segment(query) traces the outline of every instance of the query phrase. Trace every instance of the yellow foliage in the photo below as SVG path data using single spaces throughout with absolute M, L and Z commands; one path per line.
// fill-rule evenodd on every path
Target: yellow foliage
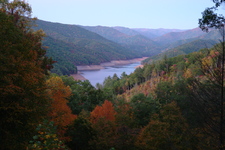
M 183 75 L 185 78 L 193 77 L 192 76 L 192 72 L 190 68 L 186 69 L 186 70 Z

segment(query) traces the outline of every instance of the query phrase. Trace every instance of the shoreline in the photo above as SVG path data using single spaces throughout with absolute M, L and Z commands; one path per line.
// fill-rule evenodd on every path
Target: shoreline
M 77 66 L 78 73 L 80 71 L 86 71 L 99 70 L 104 69 L 106 67 L 113 67 L 117 66 L 126 65 L 141 61 L 146 59 L 147 58 L 149 57 L 143 57 L 141 58 L 137 58 L 129 60 L 114 60 L 109 62 L 103 63 L 102 63 L 99 65 L 87 65 Z
M 88 80 L 86 78 L 82 76 L 80 72 L 76 73 L 78 74 L 73 74 L 69 75 L 71 76 L 75 79 L 73 80 L 78 80 L 76 81 L 81 80 L 81 81 Z
M 70 77 L 71 75 L 74 79 L 75 80 L 83 80 L 81 81 L 87 80 L 86 78 L 82 76 L 82 72 L 79 71 L 89 71 L 98 70 L 105 69 L 107 67 L 112 67 L 126 65 L 130 64 L 144 60 L 149 57 L 143 57 L 141 58 L 137 58 L 129 60 L 114 60 L 110 62 L 102 63 L 99 65 L 89 65 L 77 66 L 78 73 L 76 74 L 71 74 Z M 138 65 L 140 66 L 136 66 L 135 68 L 144 66 L 142 65 Z

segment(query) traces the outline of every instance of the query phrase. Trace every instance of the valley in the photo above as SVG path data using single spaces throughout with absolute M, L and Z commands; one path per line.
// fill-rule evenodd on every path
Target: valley
M 186 30 L 172 29 L 132 29 L 124 27 L 87 26 L 75 25 L 70 25 L 58 23 L 54 23 L 41 20 L 37 20 L 35 30 L 41 29 L 46 33 L 46 37 L 44 38 L 43 45 L 48 47 L 47 50 L 47 56 L 51 57 L 58 63 L 55 63 L 52 72 L 61 75 L 65 75 L 76 74 L 81 69 L 102 69 L 102 64 L 110 62 L 114 60 L 123 61 L 145 57 L 150 57 L 142 63 L 149 63 L 157 58 L 162 58 L 165 54 L 169 57 L 178 55 L 179 54 L 186 54 L 204 48 L 209 48 L 218 42 L 219 32 L 212 30 L 207 34 L 203 32 L 198 28 Z M 197 47 L 188 51 L 190 46 Z
M 214 10 L 222 5 L 225 1 L 212 1 L 216 4 L 213 8 L 208 7 L 202 14 L 202 19 L 199 19 L 199 28 L 181 30 L 177 29 L 167 29 L 129 28 L 121 26 L 90 26 L 56 23 L 33 18 L 31 6 L 23 0 L 0 0 L 0 104 L 0 136 L 1 150 L 36 150 L 40 149 L 59 150 L 167 150 L 225 150 L 225 100 L 224 96 L 225 72 L 225 20 L 223 16 L 215 14 Z M 46 16 L 52 12 L 57 19 L 81 20 L 66 13 L 63 18 L 55 13 L 59 12 L 63 15 L 62 7 L 65 2 L 43 3 L 33 0 L 40 3 L 39 11 L 44 9 L 44 5 L 48 6 Z M 157 17 L 157 23 L 163 21 L 162 25 L 173 27 L 183 18 L 188 19 L 177 6 L 173 11 L 182 15 L 174 21 L 167 10 L 163 17 Z M 188 17 L 192 12 L 192 6 L 203 6 L 202 3 L 182 2 L 181 9 L 188 8 Z M 140 18 L 132 14 L 137 7 L 129 7 L 131 2 L 124 4 L 113 2 L 117 6 L 128 6 L 133 20 L 138 24 Z M 81 17 L 87 21 L 89 16 L 95 20 L 94 11 L 86 6 L 81 10 L 88 13 L 88 17 Z M 158 3 L 157 11 L 162 9 L 162 4 L 169 7 L 172 12 L 173 4 L 170 0 L 169 3 L 163 2 Z M 152 23 L 157 15 L 153 12 L 154 17 L 149 17 L 151 9 L 147 9 L 145 13 Z M 143 6 L 140 0 L 134 2 L 140 6 L 141 10 L 135 12 L 140 16 Z M 49 11 L 59 3 L 63 5 L 56 11 Z M 180 27 L 185 28 L 185 23 L 181 21 Z M 114 20 L 107 16 L 103 21 L 107 23 L 106 19 Z M 107 5 L 101 1 L 98 5 Z M 82 16 L 83 12 L 79 11 L 78 15 Z M 190 3 L 189 7 L 182 5 Z M 89 2 L 93 8 L 94 3 Z M 121 12 L 116 18 L 122 16 Z M 73 1 L 66 3 L 71 5 Z M 116 9 L 112 9 L 113 15 Z M 175 23 L 173 26 L 168 23 Z M 102 11 L 108 15 L 107 11 Z

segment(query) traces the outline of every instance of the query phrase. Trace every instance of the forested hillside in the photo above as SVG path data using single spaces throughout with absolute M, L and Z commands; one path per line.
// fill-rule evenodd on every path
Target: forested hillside
M 210 40 L 218 40 L 216 38 L 219 34 L 217 30 L 212 30 L 209 34 L 205 34 L 205 33 L 198 29 L 187 30 L 167 29 L 131 29 L 123 27 L 110 27 L 98 26 L 94 27 L 88 26 L 68 25 L 64 24 L 48 22 L 47 21 L 37 20 L 37 27 L 34 29 L 43 29 L 47 35 L 43 42 L 44 46 L 48 46 L 47 51 L 47 56 L 51 57 L 57 61 L 52 72 L 56 73 L 60 75 L 68 75 L 77 72 L 76 65 L 96 65 L 104 62 L 108 62 L 114 60 L 125 60 L 140 57 L 154 57 L 158 54 L 162 52 L 168 51 L 168 55 L 172 55 L 170 51 L 175 51 L 172 49 L 182 49 L 187 46 L 183 44 L 191 45 L 200 42 L 199 39 L 205 40 L 209 40 L 204 42 L 215 44 L 214 42 L 210 42 Z M 194 49 L 189 52 L 205 47 L 204 46 L 201 41 L 200 45 L 199 45 Z M 178 54 L 183 54 L 182 50 L 178 50 L 176 55 L 174 52 L 173 56 L 176 56 Z M 178 47 L 182 45 L 183 48 Z M 163 54 L 159 54 L 162 56 Z
M 181 45 L 174 48 L 172 48 L 161 53 L 157 55 L 152 56 L 142 62 L 145 63 L 152 63 L 152 61 L 163 59 L 165 57 L 169 57 L 167 58 L 174 57 L 179 55 L 183 55 L 188 54 L 193 52 L 198 51 L 201 49 L 206 48 L 210 48 L 214 46 L 214 45 L 220 41 L 216 40 L 211 40 L 213 39 L 208 40 L 204 40 L 200 39 L 201 40 L 194 40 L 191 42 L 184 44 Z
M 124 47 L 135 52 L 140 54 L 143 56 L 149 56 L 157 54 L 159 50 L 159 46 L 155 42 L 144 36 L 139 33 L 139 34 L 131 35 L 131 32 L 125 33 L 120 32 L 121 30 L 120 31 L 111 27 L 106 27 L 100 26 L 92 27 L 84 26 L 83 28 L 96 33 L 102 36 L 107 39 L 115 42 L 120 44 Z M 134 34 L 135 31 L 133 29 L 133 34 Z M 122 28 L 117 28 L 120 29 Z M 128 29 L 127 30 L 128 32 Z
M 44 41 L 44 46 L 49 46 L 49 51 L 47 48 L 47 56 L 51 57 L 57 61 L 58 61 L 58 64 L 54 66 L 56 68 L 52 71 L 59 74 L 65 74 L 76 73 L 75 65 L 86 65 L 99 64 L 104 62 L 108 62 L 112 60 L 122 60 L 131 59 L 137 57 L 142 57 L 142 55 L 138 53 L 131 49 L 127 49 L 116 43 L 106 39 L 101 36 L 97 34 L 84 29 L 78 26 L 74 25 L 68 25 L 37 20 L 36 22 L 38 26 L 34 29 L 43 29 L 47 36 Z M 68 64 L 73 64 L 74 67 L 69 66 Z
M 132 119 L 141 131 L 136 135 L 136 139 L 133 145 L 137 149 L 169 149 L 172 147 L 176 147 L 179 149 L 216 149 L 219 138 L 220 120 L 219 116 L 221 112 L 220 108 L 224 104 L 220 104 L 221 88 L 220 82 L 222 81 L 221 76 L 222 66 L 221 68 L 222 46 L 223 45 L 219 44 L 210 49 L 203 49 L 198 52 L 194 52 L 187 55 L 181 55 L 171 58 L 165 58 L 144 66 L 145 67 L 136 69 L 134 73 L 130 75 L 123 74 L 120 78 L 115 75 L 106 79 L 103 85 L 97 85 L 104 90 L 109 90 L 113 93 L 118 94 L 114 105 L 120 108 L 126 108 L 125 118 L 133 125 Z M 125 126 L 129 129 L 135 129 L 131 126 Z M 120 110 L 119 113 L 125 112 L 125 110 Z M 131 114 L 127 113 L 129 109 L 132 113 Z
M 30 6 L 23 1 L 16 0 L 11 2 L 5 1 L 0 1 L 0 40 L 1 44 L 0 55 L 0 143 L 2 150 L 43 150 L 140 150 L 223 150 L 225 146 L 225 137 L 224 81 L 225 45 L 224 40 L 210 48 L 199 49 L 200 47 L 193 45 L 204 45 L 204 40 L 193 41 L 190 45 L 182 45 L 179 50 L 182 54 L 175 57 L 164 57 L 149 64 L 145 64 L 142 68 L 138 68 L 130 75 L 124 73 L 119 77 L 115 74 L 106 78 L 103 84 L 98 84 L 96 88 L 91 85 L 89 81 L 77 81 L 68 75 L 61 76 L 51 73 L 52 65 L 57 62 L 46 56 L 45 46 L 49 43 L 49 50 L 59 63 L 66 64 L 61 69 L 69 68 L 74 71 L 77 69 L 66 63 L 73 57 L 79 59 L 72 53 L 77 53 L 82 57 L 86 51 L 91 53 L 77 41 L 77 44 L 68 42 L 79 35 L 74 36 L 72 31 L 79 28 L 72 29 L 67 33 L 53 31 L 54 35 L 60 37 L 59 40 L 49 36 L 45 37 L 42 30 L 33 30 L 32 25 L 35 18 L 30 18 L 32 10 Z M 99 37 L 99 41 L 112 43 L 96 34 L 87 32 L 91 38 Z M 217 30 L 224 31 L 223 21 Z M 69 35 L 71 32 L 71 39 L 65 36 L 63 41 L 63 35 Z M 63 28 L 60 24 L 54 28 Z M 202 27 L 205 31 L 207 27 Z M 80 31 L 86 32 L 82 28 Z
M 202 32 L 202 30 L 198 28 L 194 28 L 196 29 L 187 30 L 182 32 L 173 32 L 167 33 L 161 36 L 154 39 L 154 41 L 158 42 L 164 45 L 167 45 L 176 41 L 181 40 L 189 39 L 198 37 L 205 34 L 206 33 Z
M 156 38 L 164 35 L 165 34 L 172 32 L 182 32 L 186 30 L 172 29 L 165 29 L 161 28 L 157 29 L 152 29 L 140 28 L 136 28 L 134 29 L 133 30 L 143 35 L 144 36 L 145 36 L 151 39 L 155 39 Z

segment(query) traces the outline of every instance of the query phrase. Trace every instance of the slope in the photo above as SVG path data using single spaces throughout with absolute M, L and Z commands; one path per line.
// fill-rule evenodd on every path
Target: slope
M 134 28 L 133 30 L 146 37 L 150 39 L 155 39 L 153 38 L 159 37 L 165 34 L 172 32 L 182 32 L 185 30 L 173 29 L 165 29 L 161 28 L 157 29 L 153 29 L 139 28 Z
M 154 39 L 154 41 L 155 41 L 164 45 L 167 46 L 172 43 L 180 40 L 184 40 L 198 37 L 203 35 L 207 33 L 203 32 L 200 28 L 195 28 L 193 29 L 182 32 L 171 32 L 163 35 Z
M 148 58 L 149 59 L 144 60 L 143 63 L 150 63 L 154 60 L 159 60 L 166 56 L 168 57 L 166 58 L 174 57 L 179 55 L 183 55 L 191 53 L 199 50 L 205 48 L 210 48 L 217 43 L 218 43 L 218 41 L 209 39 L 204 40 L 202 39 L 197 39 L 199 40 L 195 40 L 185 44 L 183 44 L 174 48 L 170 49 L 159 54 Z
M 140 54 L 143 56 L 149 56 L 157 54 L 159 49 L 156 43 L 155 42 L 140 34 L 136 33 L 136 34 L 127 28 L 126 27 L 126 32 L 124 27 L 122 32 L 119 32 L 123 29 L 117 27 L 117 28 L 101 26 L 83 26 L 83 28 L 96 33 L 102 36 L 107 39 L 115 42 L 120 44 L 124 47 L 131 50 L 132 51 L 134 51 L 134 53 Z M 120 30 L 117 30 L 118 29 Z
M 54 23 L 40 20 L 37 20 L 37 25 L 39 26 L 34 29 L 43 29 L 47 36 L 44 41 L 44 45 L 50 47 L 47 50 L 47 54 L 51 57 L 58 62 L 55 66 L 55 71 L 60 72 L 63 74 L 74 73 L 76 69 L 74 67 L 70 67 L 71 64 L 76 65 L 84 65 L 99 64 L 103 62 L 107 62 L 113 60 L 120 60 L 131 59 L 137 57 L 142 57 L 116 43 L 106 39 L 98 34 L 91 32 L 80 27 L 75 25 L 67 25 L 58 23 Z

